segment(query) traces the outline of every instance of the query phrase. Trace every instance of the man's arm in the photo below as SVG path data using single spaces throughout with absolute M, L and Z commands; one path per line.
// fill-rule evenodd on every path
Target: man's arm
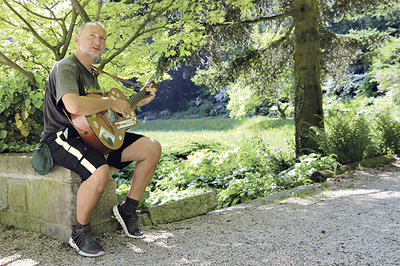
M 106 110 L 110 109 L 125 116 L 131 112 L 130 106 L 127 101 L 108 97 L 99 97 L 99 98 L 83 96 L 73 93 L 66 93 L 62 98 L 63 103 L 67 111 L 72 114 L 86 116 L 90 115 Z

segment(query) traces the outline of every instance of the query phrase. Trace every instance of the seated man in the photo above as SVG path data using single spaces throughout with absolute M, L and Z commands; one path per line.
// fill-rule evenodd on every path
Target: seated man
M 83 24 L 75 38 L 76 52 L 55 64 L 49 76 L 44 101 L 44 130 L 41 140 L 46 142 L 50 148 L 54 162 L 77 173 L 82 178 L 82 182 L 77 193 L 77 204 L 76 223 L 73 228 L 69 243 L 80 255 L 93 257 L 105 254 L 104 249 L 91 236 L 89 224 L 90 216 L 99 198 L 103 192 L 110 175 L 109 166 L 121 169 L 128 165 L 133 161 L 137 161 L 132 179 L 132 185 L 125 201 L 121 204 L 114 206 L 113 211 L 128 237 L 143 237 L 143 232 L 139 229 L 137 209 L 139 201 L 154 173 L 161 154 L 161 145 L 157 141 L 142 135 L 127 132 L 122 147 L 110 153 L 107 159 L 83 141 L 69 117 L 70 114 L 86 116 L 110 109 L 124 116 L 131 114 L 131 108 L 127 101 L 108 97 L 88 97 L 87 94 L 101 93 L 96 74 L 91 67 L 95 60 L 99 58 L 105 48 L 107 36 L 103 25 L 98 22 L 91 22 Z M 140 107 L 151 102 L 155 96 L 155 88 L 145 88 L 148 93 L 147 97 L 140 101 L 137 106 Z

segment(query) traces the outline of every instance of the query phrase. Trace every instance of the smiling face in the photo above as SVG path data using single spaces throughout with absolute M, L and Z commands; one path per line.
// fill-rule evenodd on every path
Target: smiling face
M 105 49 L 107 36 L 104 28 L 101 24 L 93 23 L 87 23 L 80 29 L 79 33 L 75 36 L 76 50 L 76 54 L 79 60 L 85 65 L 85 63 L 92 64 L 96 59 L 100 57 L 104 49 Z

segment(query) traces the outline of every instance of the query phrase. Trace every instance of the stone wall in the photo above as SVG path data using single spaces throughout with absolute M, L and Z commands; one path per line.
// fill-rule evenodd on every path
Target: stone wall
M 78 175 L 56 164 L 47 175 L 38 175 L 31 166 L 31 154 L 20 154 L 0 154 L 0 223 L 23 230 L 39 232 L 63 240 L 68 240 L 72 227 L 76 219 L 76 196 L 81 180 Z M 205 214 L 214 210 L 218 206 L 216 192 L 209 192 L 204 194 L 157 206 L 151 207 L 142 211 L 140 218 L 140 225 L 146 226 L 173 222 Z M 108 232 L 113 232 L 117 230 L 117 222 L 112 217 L 112 207 L 118 203 L 116 192 L 116 182 L 110 178 L 104 192 L 92 213 L 90 222 L 93 235 Z
M 51 170 L 48 174 L 43 176 L 36 173 L 31 165 L 31 154 L 0 154 L 0 223 L 20 229 L 39 232 L 59 239 L 66 240 L 70 237 L 71 227 L 75 222 L 76 218 L 76 194 L 81 181 L 80 177 L 71 171 L 56 165 Z M 107 184 L 105 191 L 101 197 L 92 214 L 90 222 L 93 234 L 99 234 L 105 232 L 117 230 L 117 223 L 112 217 L 112 206 L 118 203 L 116 195 L 116 184 L 114 180 L 110 178 Z

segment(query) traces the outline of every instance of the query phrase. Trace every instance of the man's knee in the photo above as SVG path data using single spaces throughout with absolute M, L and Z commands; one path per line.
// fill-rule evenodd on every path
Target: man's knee
M 102 193 L 104 190 L 106 186 L 108 180 L 110 176 L 110 167 L 106 164 L 105 164 L 96 169 L 96 171 L 87 179 L 94 183 L 99 193 Z
M 160 155 L 162 150 L 161 144 L 156 140 L 152 139 L 150 139 L 150 140 L 152 144 L 152 149 L 156 154 Z
M 162 149 L 161 144 L 156 140 L 149 138 L 146 146 L 147 150 L 147 159 L 150 159 L 157 163 L 159 160 L 161 155 Z

